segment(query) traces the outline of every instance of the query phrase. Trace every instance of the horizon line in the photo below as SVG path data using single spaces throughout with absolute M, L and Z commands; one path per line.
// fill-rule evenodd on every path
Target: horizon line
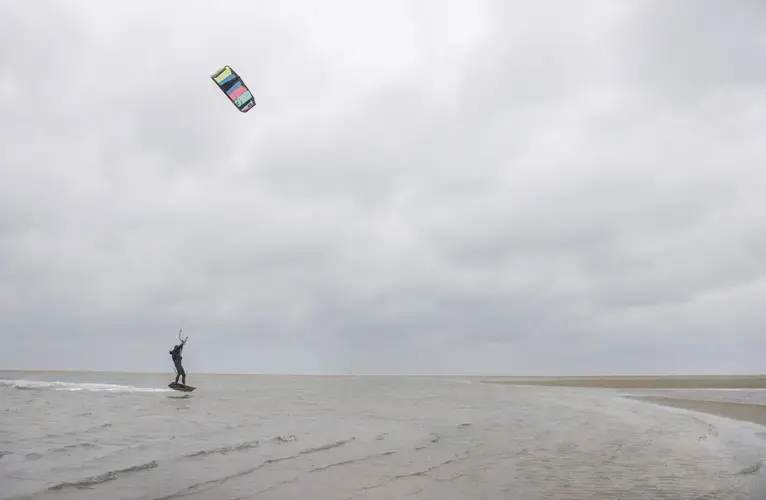
M 496 378 L 554 379 L 575 378 L 647 378 L 690 377 L 766 377 L 766 373 L 752 372 L 742 372 L 738 373 L 722 372 L 695 373 L 691 372 L 680 374 L 665 374 L 615 373 L 605 374 L 601 373 L 569 375 L 529 375 L 507 374 L 458 373 L 452 374 L 406 373 L 371 373 L 335 372 L 331 373 L 313 372 L 201 372 L 193 372 L 197 375 L 214 376 L 308 376 L 321 377 L 354 376 L 405 377 L 473 377 Z M 127 375 L 175 375 L 171 372 L 94 370 L 78 370 L 10 369 L 2 368 L 0 373 L 16 372 L 21 373 L 60 373 L 83 374 L 89 373 Z

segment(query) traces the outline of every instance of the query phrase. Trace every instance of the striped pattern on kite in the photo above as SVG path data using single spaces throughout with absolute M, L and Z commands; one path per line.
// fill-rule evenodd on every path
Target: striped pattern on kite
M 245 83 L 241 78 L 231 67 L 227 65 L 211 76 L 213 80 L 228 97 L 235 106 L 243 113 L 248 111 L 255 106 L 255 99 Z

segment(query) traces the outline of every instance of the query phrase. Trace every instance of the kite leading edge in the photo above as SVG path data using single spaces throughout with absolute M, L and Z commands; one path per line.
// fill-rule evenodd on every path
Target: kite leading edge
M 241 112 L 245 113 L 255 106 L 255 101 L 252 94 L 243 80 L 230 66 L 226 65 L 221 69 L 211 76 L 213 80 L 224 93 L 228 96 L 231 101 Z

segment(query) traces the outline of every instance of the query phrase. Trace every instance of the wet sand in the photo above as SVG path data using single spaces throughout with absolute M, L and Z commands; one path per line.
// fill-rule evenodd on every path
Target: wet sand
M 760 389 L 766 389 L 766 375 L 709 375 L 707 376 L 662 376 L 604 377 L 520 378 L 507 377 L 485 378 L 483 382 L 500 384 L 590 388 L 621 389 Z M 626 395 L 626 397 L 656 404 L 710 414 L 766 426 L 766 405 L 692 399 L 682 397 Z
M 750 422 L 766 426 L 766 405 L 762 405 L 696 400 L 675 398 L 654 396 L 630 396 L 630 398 L 666 406 L 700 412 L 743 421 Z
M 766 389 L 766 375 L 759 374 L 751 375 L 698 375 L 676 376 L 608 376 L 572 377 L 483 377 L 482 381 L 486 383 L 571 387 L 624 389 Z

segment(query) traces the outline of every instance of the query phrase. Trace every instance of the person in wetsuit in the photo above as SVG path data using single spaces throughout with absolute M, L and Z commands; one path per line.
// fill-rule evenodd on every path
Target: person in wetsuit
M 182 381 L 182 385 L 186 385 L 186 374 L 184 369 L 182 365 L 182 351 L 186 341 L 186 339 L 182 339 L 180 344 L 177 345 L 169 352 L 175 365 L 176 373 L 175 383 L 177 384 L 180 377 Z

